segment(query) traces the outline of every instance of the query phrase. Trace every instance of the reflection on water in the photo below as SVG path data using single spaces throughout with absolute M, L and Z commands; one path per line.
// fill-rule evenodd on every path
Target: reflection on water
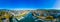
M 11 10 L 0 10 L 0 22 L 60 22 L 60 10 L 17 10 L 19 11 Z

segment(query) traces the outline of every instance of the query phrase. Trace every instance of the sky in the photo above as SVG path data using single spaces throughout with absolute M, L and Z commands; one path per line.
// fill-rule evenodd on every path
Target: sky
M 43 9 L 47 8 L 48 9 L 53 8 L 53 9 L 58 7 L 59 8 L 60 7 L 59 2 L 60 0 L 0 0 L 0 9 Z
M 60 0 L 57 0 L 55 3 L 55 4 L 53 8 L 58 9 L 60 9 Z

